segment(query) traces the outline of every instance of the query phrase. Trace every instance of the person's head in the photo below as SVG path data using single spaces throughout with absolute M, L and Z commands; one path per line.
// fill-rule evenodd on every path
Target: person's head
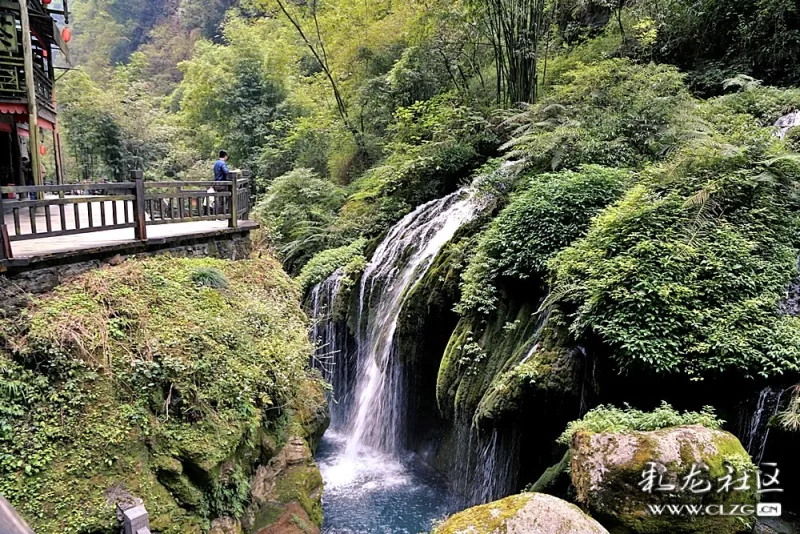
M 228 155 L 227 151 L 223 150 L 220 150 L 219 153 L 219 158 L 224 161 L 227 161 L 228 157 Z

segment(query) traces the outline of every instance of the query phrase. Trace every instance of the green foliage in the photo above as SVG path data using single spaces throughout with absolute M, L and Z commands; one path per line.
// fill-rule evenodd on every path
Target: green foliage
M 792 390 L 792 395 L 786 408 L 778 414 L 777 422 L 780 427 L 786 430 L 796 432 L 800 432 L 800 386 L 795 386 Z
M 603 433 L 617 433 L 633 431 L 652 431 L 670 427 L 686 425 L 700 425 L 713 430 L 719 430 L 724 423 L 715 413 L 714 408 L 709 406 L 704 407 L 698 412 L 691 411 L 679 412 L 666 402 L 662 402 L 660 406 L 652 411 L 646 412 L 627 406 L 620 408 L 610 405 L 601 405 L 589 411 L 583 418 L 569 423 L 566 429 L 556 441 L 561 444 L 569 446 L 575 433 L 580 432 Z
M 756 85 L 737 92 L 710 100 L 707 105 L 714 113 L 727 114 L 735 113 L 740 114 L 749 114 L 756 118 L 762 126 L 771 126 L 782 116 L 791 111 L 800 108 L 800 90 L 792 88 L 784 89 L 768 86 Z
M 456 140 L 475 146 L 477 150 L 491 151 L 497 143 L 497 138 L 491 131 L 489 124 L 483 116 L 475 110 L 465 105 L 452 93 L 444 93 L 424 101 L 418 101 L 407 107 L 399 107 L 395 114 L 395 120 L 390 129 L 393 143 L 401 145 L 414 145 L 451 140 Z
M 343 191 L 331 182 L 321 178 L 309 169 L 297 169 L 275 179 L 260 202 L 254 208 L 254 216 L 268 226 L 274 239 L 279 246 L 286 268 L 291 271 L 295 271 L 318 252 L 330 246 L 332 239 L 329 227 L 344 199 Z
M 256 176 L 260 175 L 259 156 L 265 141 L 284 134 L 284 121 L 290 112 L 284 101 L 286 95 L 280 75 L 283 71 L 283 60 L 263 50 L 255 40 L 274 26 L 264 23 L 251 26 L 238 19 L 230 19 L 225 26 L 225 34 L 228 39 L 227 46 L 204 41 L 197 42 L 192 58 L 179 64 L 183 79 L 171 97 L 179 108 L 178 118 L 191 134 L 190 142 L 207 158 L 223 147 L 228 151 L 232 160 L 238 166 L 249 168 Z
M 212 267 L 199 267 L 192 274 L 192 280 L 198 285 L 217 289 L 228 288 L 229 282 L 223 273 L 217 269 Z
M 10 500 L 38 532 L 106 532 L 116 527 L 116 520 L 107 500 L 122 479 L 126 490 L 147 501 L 152 526 L 162 532 L 193 532 L 217 515 L 241 515 L 248 493 L 252 462 L 245 455 L 260 456 L 260 435 L 268 429 L 280 433 L 299 394 L 310 396 L 306 368 L 310 348 L 295 286 L 273 259 L 233 262 L 159 257 L 94 271 L 68 282 L 35 304 L 24 324 L 3 323 L 4 341 L 15 348 L 14 353 L 0 352 L 0 493 Z M 199 272 L 225 276 L 230 282 L 225 291 L 215 291 L 195 283 Z
M 363 250 L 367 241 L 361 238 L 348 245 L 319 252 L 304 265 L 297 279 L 302 291 L 306 291 L 318 283 L 326 279 L 338 269 L 348 266 L 355 262 L 364 262 Z
M 574 171 L 537 175 L 529 179 L 529 184 L 520 192 L 512 196 L 508 206 L 502 210 L 479 239 L 477 248 L 462 276 L 461 300 L 457 308 L 460 313 L 474 311 L 488 313 L 496 307 L 498 281 L 504 278 L 527 279 L 533 277 L 542 277 L 546 272 L 546 263 L 554 254 L 567 246 L 584 233 L 592 219 L 606 206 L 620 196 L 629 178 L 627 171 L 589 165 Z
M 710 0 L 703 2 L 688 0 L 671 0 L 666 2 L 649 1 L 638 7 L 656 22 L 657 38 L 654 48 L 657 60 L 673 63 L 686 70 L 695 70 L 690 80 L 698 89 L 713 93 L 719 90 L 721 80 L 742 73 L 774 83 L 797 82 L 798 78 L 798 40 L 800 24 L 800 14 L 796 3 L 790 0 Z M 719 75 L 713 76 L 715 70 Z
M 374 236 L 379 234 L 415 207 L 455 190 L 484 159 L 495 150 L 498 140 L 489 123 L 480 113 L 461 103 L 453 95 L 445 94 L 397 111 L 396 122 L 391 129 L 393 133 L 389 147 L 391 151 L 383 161 L 364 173 L 348 187 L 350 194 L 339 215 L 335 229 L 350 238 L 360 235 Z
M 164 160 L 173 144 L 172 139 L 178 135 L 176 126 L 166 123 L 154 107 L 156 100 L 147 96 L 147 84 L 139 80 L 135 65 L 118 70 L 112 80 L 104 87 L 96 83 L 81 69 L 68 73 L 58 86 L 62 100 L 61 115 L 66 133 L 66 149 L 73 159 L 66 168 L 68 179 L 97 181 L 102 178 L 119 181 L 127 179 L 129 169 L 143 169 L 151 176 L 156 162 Z M 142 124 L 148 124 L 148 128 L 142 128 Z
M 752 117 L 731 115 L 712 117 L 725 135 L 715 134 L 709 139 L 691 143 L 666 163 L 646 170 L 642 182 L 628 191 L 622 200 L 596 218 L 587 235 L 553 259 L 554 284 L 552 297 L 574 318 L 571 329 L 578 338 L 594 332 L 613 349 L 613 357 L 622 369 L 641 367 L 660 372 L 680 372 L 700 379 L 704 374 L 733 370 L 749 375 L 770 376 L 797 369 L 800 362 L 800 324 L 796 319 L 777 315 L 777 306 L 795 273 L 797 222 L 795 199 L 792 192 L 800 171 L 793 155 L 774 158 L 780 146 L 769 130 L 755 127 Z
M 538 169 L 575 168 L 581 164 L 592 163 L 613 167 L 637 167 L 661 157 L 681 140 L 682 128 L 692 125 L 685 114 L 691 99 L 683 84 L 682 76 L 673 66 L 638 65 L 626 60 L 616 59 L 576 65 L 553 81 L 554 86 L 538 104 L 508 119 L 508 125 L 514 128 L 513 137 L 503 148 L 511 149 L 509 159 L 522 159 L 526 165 Z

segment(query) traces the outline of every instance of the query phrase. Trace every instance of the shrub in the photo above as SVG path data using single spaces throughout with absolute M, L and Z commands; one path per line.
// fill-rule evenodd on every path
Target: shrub
M 589 64 L 577 64 L 574 69 L 562 74 L 557 85 L 536 105 L 508 120 L 508 126 L 515 128 L 513 138 L 504 147 L 513 149 L 508 158 L 522 159 L 530 166 L 539 169 L 575 168 L 583 163 L 594 163 L 614 167 L 640 167 L 646 162 L 658 159 L 679 140 L 687 108 L 691 106 L 691 99 L 683 84 L 683 77 L 675 68 L 663 65 L 636 65 L 626 60 L 616 59 Z
M 749 85 L 743 90 L 709 100 L 707 106 L 717 113 L 724 114 L 736 113 L 753 115 L 762 126 L 772 126 L 780 117 L 789 112 L 800 108 L 800 89 L 786 89 L 757 85 Z
M 616 433 L 634 431 L 652 431 L 670 427 L 686 425 L 701 425 L 710 429 L 719 430 L 724 423 L 715 413 L 714 408 L 709 406 L 703 407 L 700 412 L 687 411 L 682 413 L 676 410 L 669 403 L 664 402 L 651 412 L 644 412 L 626 405 L 623 409 L 610 405 L 601 405 L 588 412 L 583 418 L 569 423 L 566 429 L 556 441 L 561 444 L 569 446 L 575 433 L 579 432 L 608 433 Z
M 578 170 L 536 176 L 530 179 L 528 187 L 512 197 L 510 203 L 492 222 L 489 227 L 480 237 L 476 251 L 462 277 L 462 296 L 458 308 L 459 312 L 477 311 L 488 314 L 495 306 L 497 284 L 504 278 L 527 279 L 533 277 L 542 277 L 546 272 L 546 264 L 550 257 L 584 234 L 592 218 L 622 194 L 623 188 L 631 175 L 628 171 L 591 165 L 582 167 Z
M 339 268 L 347 266 L 357 258 L 363 259 L 363 250 L 366 242 L 363 238 L 355 241 L 349 245 L 323 251 L 316 254 L 302 269 L 296 280 L 300 286 L 302 291 L 306 291 L 313 286 L 324 280 L 332 274 Z
M 198 285 L 218 289 L 224 288 L 228 286 L 228 281 L 224 274 L 217 269 L 212 267 L 202 267 L 195 269 L 191 276 L 193 281 Z
M 277 244 L 287 270 L 294 271 L 317 252 L 328 247 L 332 239 L 329 227 L 344 199 L 342 190 L 334 184 L 321 178 L 309 169 L 296 169 L 275 179 L 269 187 L 265 196 L 254 208 L 254 217 L 268 227 L 273 239 Z
M 754 127 L 752 119 L 740 121 L 741 116 L 728 117 L 727 136 L 717 135 L 687 147 L 665 164 L 646 170 L 641 183 L 628 191 L 624 198 L 594 220 L 587 236 L 560 253 L 551 263 L 554 274 L 553 298 L 573 319 L 571 330 L 575 336 L 597 335 L 612 348 L 612 356 L 623 369 L 638 366 L 657 372 L 679 372 L 696 378 L 733 369 L 748 375 L 770 376 L 800 368 L 800 320 L 779 315 L 776 309 L 796 271 L 798 218 L 793 190 L 800 176 L 800 166 L 792 155 L 773 158 L 780 145 L 768 130 Z

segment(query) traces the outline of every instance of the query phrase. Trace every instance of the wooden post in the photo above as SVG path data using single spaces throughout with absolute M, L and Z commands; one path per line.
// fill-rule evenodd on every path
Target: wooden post
M 64 185 L 62 149 L 61 144 L 59 122 L 57 118 L 54 124 L 53 136 L 54 144 L 54 154 L 56 177 L 56 181 L 57 185 Z M 55 86 L 53 87 L 53 105 L 54 109 L 57 109 Z
M 252 185 L 250 179 L 250 171 L 246 169 L 242 170 L 242 178 L 246 185 L 245 190 L 246 190 L 244 211 L 243 212 L 243 220 L 249 220 L 250 204 L 252 190 Z
M 135 197 L 134 202 L 134 227 L 135 239 L 140 240 L 147 240 L 145 205 L 145 195 L 143 179 L 143 171 L 134 169 L 131 173 L 131 178 L 134 183 L 134 193 Z
M 230 173 L 231 183 L 231 193 L 230 208 L 231 212 L 229 222 L 229 228 L 238 228 L 238 174 L 234 173 Z
M 15 184 L 21 186 L 25 186 L 25 177 L 22 170 L 21 153 L 21 146 L 19 140 L 19 132 L 16 121 L 12 114 L 12 130 L 11 134 L 12 138 L 12 160 L 14 168 L 14 172 Z
M 5 223 L 5 213 L 3 207 L 3 196 L 0 192 L 0 260 L 5 260 L 13 257 L 7 227 Z
M 38 108 L 36 99 L 35 80 L 31 37 L 32 36 L 28 12 L 27 0 L 20 0 L 20 13 L 25 74 L 29 116 L 29 145 L 34 185 L 42 185 L 42 179 L 40 162 L 39 145 Z

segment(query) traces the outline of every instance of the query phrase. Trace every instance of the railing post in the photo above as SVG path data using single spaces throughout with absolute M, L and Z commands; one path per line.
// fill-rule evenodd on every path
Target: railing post
M 134 183 L 134 229 L 135 239 L 140 240 L 147 240 L 145 208 L 145 195 L 143 177 L 143 171 L 134 169 L 131 173 L 131 178 Z
M 229 228 L 238 228 L 238 173 L 231 173 L 231 195 L 230 208 L 231 212 L 229 222 Z
M 245 201 L 245 205 L 243 211 L 243 220 L 249 220 L 250 205 L 251 195 L 250 171 L 246 169 L 242 171 L 242 177 L 245 184 L 245 193 L 244 197 Z
M 5 223 L 5 213 L 3 207 L 3 195 L 0 191 L 0 260 L 5 260 L 13 257 L 7 227 Z

